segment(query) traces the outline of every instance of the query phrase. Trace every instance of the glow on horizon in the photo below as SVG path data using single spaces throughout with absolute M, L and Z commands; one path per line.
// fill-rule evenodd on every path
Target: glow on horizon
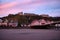
M 29 13 L 42 14 L 47 14 L 51 16 L 60 16 L 59 13 L 60 15 L 60 0 L 0 0 L 0 17 L 7 16 L 9 14 L 15 14 L 19 12 Z

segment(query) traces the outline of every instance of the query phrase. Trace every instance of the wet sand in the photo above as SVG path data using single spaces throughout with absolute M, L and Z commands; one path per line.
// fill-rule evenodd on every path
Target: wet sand
M 0 40 L 60 40 L 60 30 L 50 29 L 0 29 Z

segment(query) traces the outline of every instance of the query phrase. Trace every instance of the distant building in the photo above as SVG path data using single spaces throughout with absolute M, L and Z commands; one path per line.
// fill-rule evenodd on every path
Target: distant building
M 43 19 L 39 19 L 41 20 L 36 20 L 32 21 L 30 25 L 32 26 L 39 25 L 44 25 L 52 23 L 52 21 Z
M 5 19 L 4 22 L 8 23 L 8 21 L 9 20 Z
M 43 19 L 40 19 L 39 21 L 40 25 L 43 25 L 47 23 L 47 21 Z
M 10 27 L 17 27 L 18 25 L 18 21 L 13 19 L 11 21 L 10 19 L 9 26 Z
M 18 15 L 23 15 L 23 12 L 19 12 Z
M 4 20 L 0 19 L 0 23 Z
M 37 15 L 36 14 L 32 13 L 24 13 L 24 15 L 33 16 Z
M 0 21 L 0 27 L 2 24 L 3 20 L 1 18 Z
M 46 14 L 43 14 L 39 16 L 45 17 L 49 17 L 50 16 Z
M 30 26 L 39 25 L 40 25 L 40 24 L 39 20 L 35 20 L 31 22 Z

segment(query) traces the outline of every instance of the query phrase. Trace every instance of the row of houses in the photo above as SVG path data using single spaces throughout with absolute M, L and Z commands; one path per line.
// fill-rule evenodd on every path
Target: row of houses
M 30 24 L 26 25 L 28 24 L 20 24 L 20 28 L 21 27 L 25 28 L 24 27 L 28 28 L 29 27 L 30 28 L 32 26 L 45 25 L 47 25 L 55 22 L 53 21 L 42 19 L 39 20 L 33 20 Z M 9 23 L 9 20 L 5 19 L 5 20 L 0 19 L 0 27 L 15 27 L 13 28 L 18 27 L 18 22 L 17 22 L 13 20 L 12 19 Z M 58 27 L 56 26 L 60 26 L 60 24 L 56 24 L 55 26 Z
M 44 15 L 39 15 L 27 13 L 19 12 L 19 13 L 14 15 L 12 14 L 9 15 L 5 17 L 1 18 L 0 19 L 0 27 L 3 27 L 1 26 L 6 27 L 4 26 L 9 27 L 29 27 L 37 25 L 45 25 L 53 23 L 57 20 L 59 21 L 60 19 L 59 20 L 60 17 L 55 17 L 57 18 L 51 17 L 48 15 L 42 14 Z M 56 26 L 58 26 L 57 23 Z M 59 25 L 60 25 L 60 24 L 59 23 Z
M 9 20 L 6 19 L 2 20 L 4 19 L 0 19 L 0 27 L 16 27 L 18 24 L 18 22 L 16 22 L 13 20 L 12 19 L 9 23 Z

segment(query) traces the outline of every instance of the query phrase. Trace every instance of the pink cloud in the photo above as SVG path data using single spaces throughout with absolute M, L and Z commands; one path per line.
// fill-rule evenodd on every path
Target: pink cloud
M 24 0 L 21 2 L 17 0 L 13 1 L 15 2 L 12 2 L 0 5 L 0 7 L 1 9 L 13 7 L 17 5 L 27 5 L 39 3 L 43 3 L 40 1 L 31 2 L 33 1 L 31 0 L 26 0 L 28 1 Z
M 26 1 L 26 0 L 23 1 L 21 2 L 20 1 L 16 0 L 14 2 L 6 3 L 6 4 L 2 4 L 2 5 L 0 5 L 0 14 L 9 14 L 9 13 L 15 13 L 15 12 L 23 11 L 26 10 L 26 11 L 28 10 L 29 12 L 30 10 L 35 10 L 41 4 L 43 3 L 41 0 L 36 0 L 36 1 L 28 0 Z M 18 5 L 19 7 L 18 8 L 14 6 L 17 6 Z M 15 8 L 14 7 L 15 7 Z
M 31 7 L 32 5 L 35 6 L 33 5 L 39 6 L 37 5 L 41 6 L 39 5 L 44 5 L 50 1 L 37 0 L 32 1 L 34 0 L 26 0 L 28 1 L 24 0 L 20 1 L 21 0 L 14 0 L 16 1 L 12 2 L 0 5 L 0 9 L 5 9 L 3 8 L 7 9 L 5 8 L 11 8 L 16 6 L 19 5 L 19 8 L 21 6 L 25 7 L 23 6 L 28 6 L 29 8 L 29 4 Z
M 18 4 L 17 2 L 10 2 L 12 3 L 8 3 L 1 5 L 0 6 L 1 9 L 8 8 L 12 7 Z
M 30 0 L 26 0 L 28 1 L 24 0 L 22 2 L 18 0 L 16 0 L 14 1 L 9 3 L 3 4 L 0 5 L 0 9 L 9 8 L 13 7 L 17 5 L 20 5 L 27 4 L 31 1 Z
M 15 13 L 21 11 L 31 11 L 36 10 L 40 5 L 40 7 L 46 5 L 50 3 L 52 6 L 52 4 L 54 1 L 51 2 L 49 1 L 37 0 L 21 0 L 23 1 L 19 0 L 15 0 L 15 1 L 8 3 L 0 5 L 0 14 L 4 14 Z M 17 6 L 17 7 L 16 8 L 16 6 Z

